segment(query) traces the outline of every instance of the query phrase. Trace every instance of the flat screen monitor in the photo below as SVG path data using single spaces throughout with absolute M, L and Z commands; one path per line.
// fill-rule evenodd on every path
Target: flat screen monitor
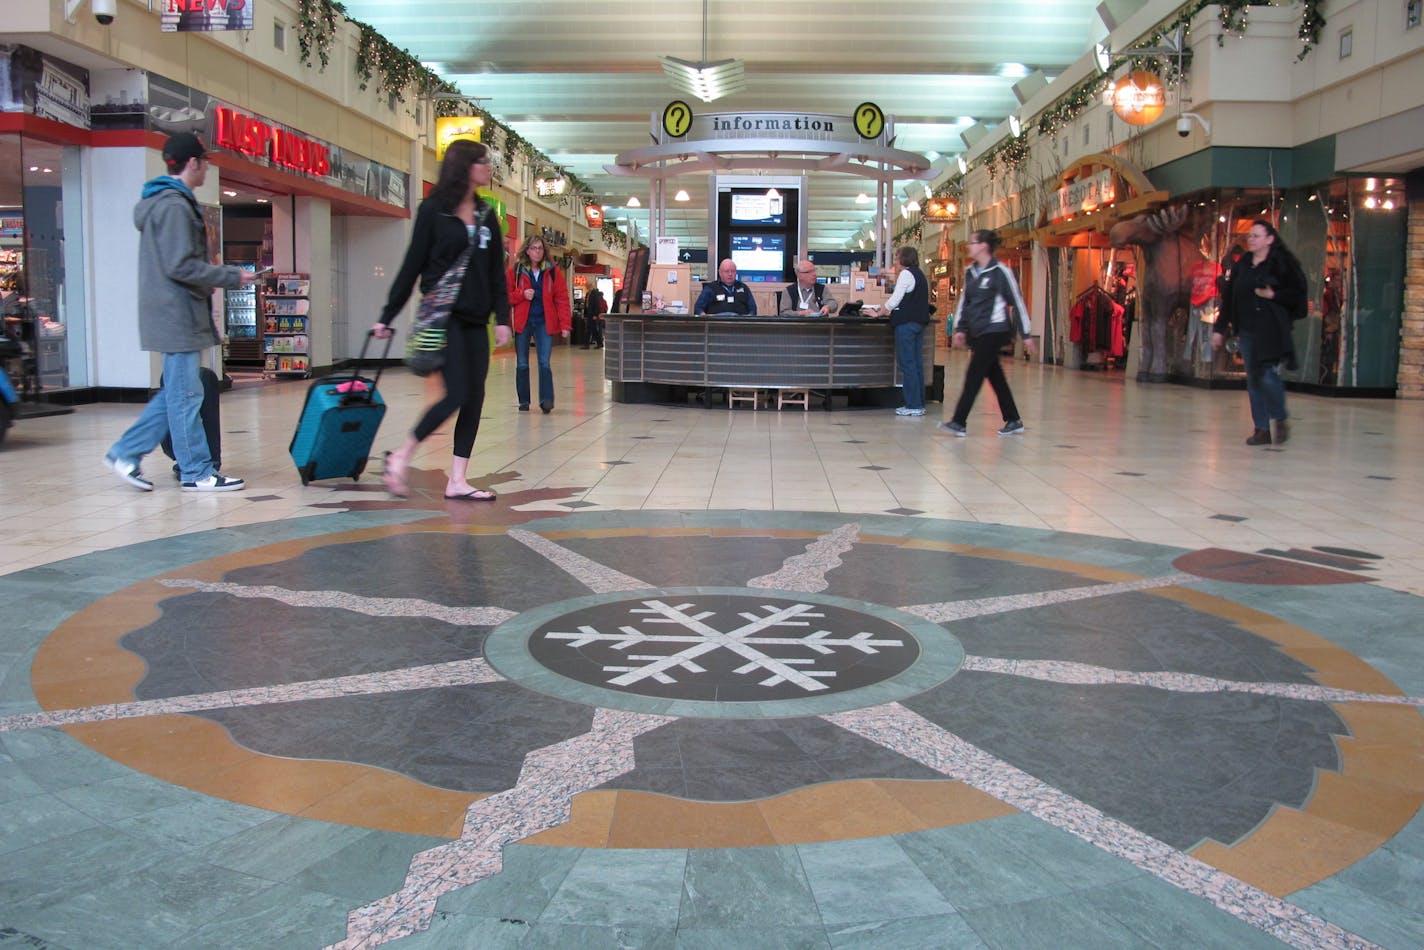
M 730 221 L 733 226 L 779 226 L 785 224 L 785 199 L 781 196 L 771 197 L 764 191 L 747 192 L 733 191 L 730 195 Z
M 730 256 L 738 271 L 738 278 L 746 283 L 782 280 L 785 270 L 786 237 L 782 234 L 748 233 L 733 232 L 730 236 Z

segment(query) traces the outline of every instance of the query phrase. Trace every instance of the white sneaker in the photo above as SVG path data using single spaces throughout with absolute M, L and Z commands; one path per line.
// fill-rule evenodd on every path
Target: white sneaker
M 186 481 L 181 483 L 182 490 L 186 492 L 225 492 L 242 490 L 245 486 L 245 482 L 241 479 L 228 477 L 218 472 L 206 478 L 195 481 Z
M 111 456 L 105 456 L 105 465 L 110 468 L 124 481 L 130 485 L 142 491 L 152 491 L 154 487 L 152 482 L 143 476 L 137 463 L 129 462 L 115 458 Z

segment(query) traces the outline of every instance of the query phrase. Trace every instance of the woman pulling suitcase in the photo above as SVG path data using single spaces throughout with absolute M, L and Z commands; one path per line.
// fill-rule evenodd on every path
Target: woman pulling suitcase
M 409 299 L 418 279 L 422 293 L 428 293 L 467 248 L 472 251 L 448 323 L 444 368 L 445 395 L 430 406 L 399 448 L 386 453 L 383 480 L 388 491 L 399 498 L 409 495 L 408 468 L 416 450 L 449 416 L 457 412 L 452 461 L 443 495 L 450 500 L 493 501 L 496 493 L 469 485 L 467 469 L 479 426 L 490 356 L 487 326 L 490 313 L 496 315 L 495 345 L 508 345 L 511 336 L 503 241 L 496 212 L 476 196 L 476 187 L 488 186 L 492 177 L 491 159 L 486 145 L 462 138 L 450 144 L 441 165 L 438 182 L 416 213 L 409 247 L 381 315 L 371 333 L 384 340 L 393 334 L 390 324 Z

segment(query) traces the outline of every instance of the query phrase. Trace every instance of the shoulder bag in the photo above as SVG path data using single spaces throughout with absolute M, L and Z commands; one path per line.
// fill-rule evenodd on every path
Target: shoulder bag
M 418 376 L 428 376 L 442 369 L 445 361 L 446 335 L 450 312 L 458 296 L 473 249 L 473 245 L 466 248 L 430 291 L 422 297 L 415 320 L 407 340 L 405 363 Z

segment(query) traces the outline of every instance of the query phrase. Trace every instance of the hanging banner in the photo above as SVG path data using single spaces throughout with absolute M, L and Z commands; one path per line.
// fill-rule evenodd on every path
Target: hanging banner
M 160 16 L 161 32 L 194 32 L 249 31 L 254 28 L 253 0 L 163 0 Z
M 595 229 L 601 229 L 603 225 L 604 221 L 603 211 L 601 206 L 596 204 L 589 204 L 584 209 L 587 222 L 589 227 Z

